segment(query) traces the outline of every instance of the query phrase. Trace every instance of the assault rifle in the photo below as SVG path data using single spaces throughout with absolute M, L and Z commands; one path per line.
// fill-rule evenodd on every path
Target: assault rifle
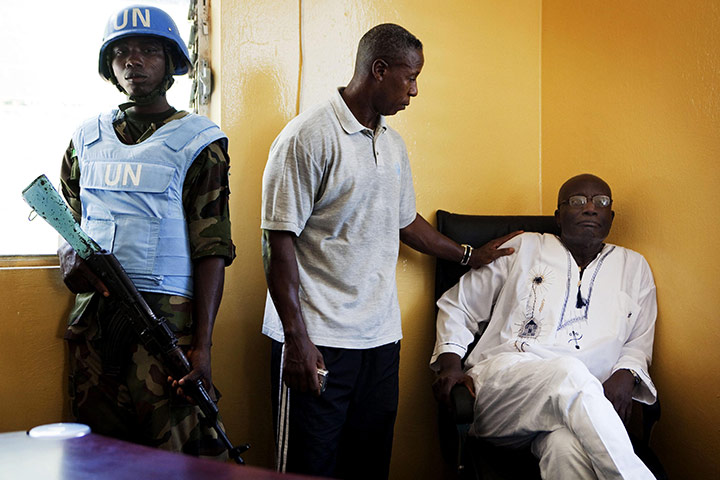
M 178 345 L 176 337 L 169 327 L 166 319 L 155 315 L 113 254 L 104 250 L 90 237 L 81 228 L 75 220 L 66 204 L 45 175 L 41 175 L 22 191 L 22 195 L 25 201 L 60 234 L 87 264 L 93 273 L 102 280 L 127 317 L 132 328 L 148 352 L 162 363 L 173 378 L 179 379 L 191 372 L 191 366 L 187 358 Z M 245 464 L 240 455 L 248 449 L 250 445 L 233 446 L 218 421 L 218 407 L 210 397 L 201 380 L 185 383 L 182 388 L 195 402 L 202 412 L 201 420 L 215 430 L 219 438 L 227 449 L 230 457 L 239 464 Z

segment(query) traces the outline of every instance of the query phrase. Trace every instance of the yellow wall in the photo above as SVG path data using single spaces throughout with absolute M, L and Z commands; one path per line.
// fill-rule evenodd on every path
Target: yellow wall
M 648 257 L 657 279 L 660 309 L 653 373 L 662 394 L 664 412 L 653 442 L 675 478 L 713 478 L 718 476 L 718 404 L 719 324 L 712 315 L 718 308 L 716 281 L 719 261 L 711 243 L 720 234 L 713 208 L 718 202 L 718 170 L 712 162 L 718 155 L 718 8 L 714 2 L 533 0 L 432 2 L 427 0 L 363 1 L 215 0 L 212 4 L 212 42 L 216 92 L 210 112 L 231 138 L 231 212 L 238 257 L 227 273 L 226 291 L 216 327 L 213 363 L 216 381 L 224 395 L 220 405 L 231 440 L 254 444 L 245 456 L 250 465 L 272 465 L 272 439 L 269 401 L 269 341 L 259 334 L 265 293 L 259 244 L 260 182 L 270 143 L 289 119 L 349 80 L 359 35 L 378 22 L 391 21 L 403 24 L 425 42 L 425 67 L 419 79 L 420 93 L 408 110 L 389 120 L 407 141 L 414 173 L 418 210 L 432 222 L 436 208 L 472 213 L 552 213 L 558 185 L 571 174 L 589 170 L 606 178 L 615 189 L 617 217 L 611 240 L 637 249 Z M 0 391 L 0 432 L 68 418 L 62 324 L 71 302 L 55 269 L 9 269 L 0 269 L 0 359 L 5 375 Z M 442 476 L 435 429 L 435 405 L 429 389 L 432 378 L 425 364 L 433 343 L 432 260 L 403 247 L 397 274 L 404 330 L 401 366 L 401 396 L 392 469 L 394 478 L 438 478 Z
M 69 401 L 67 393 L 67 371 L 66 348 L 62 340 L 66 324 L 63 317 L 71 308 L 71 297 L 60 278 L 57 267 L 43 266 L 32 268 L 22 267 L 28 262 L 19 262 L 15 259 L 6 259 L 2 262 L 5 267 L 0 269 L 0 360 L 2 375 L 0 386 L 0 432 L 8 431 L 25 430 L 37 425 L 56 422 L 69 417 Z M 47 260 L 34 259 L 34 264 L 49 264 Z
M 661 394 L 663 413 L 652 442 L 673 478 L 703 479 L 720 478 L 720 334 L 718 286 L 720 255 L 715 245 L 720 235 L 717 208 L 720 201 L 720 39 L 720 9 L 716 1 L 606 0 L 602 2 L 567 0 L 544 0 L 543 5 L 542 96 L 543 194 L 545 214 L 553 211 L 557 188 L 570 174 L 587 171 L 597 173 L 611 184 L 615 199 L 616 220 L 611 240 L 638 250 L 647 257 L 656 278 L 659 309 L 652 373 Z
M 270 411 L 269 341 L 260 334 L 265 295 L 265 287 L 260 248 L 260 196 L 264 158 L 277 131 L 296 111 L 298 25 L 297 2 L 277 1 L 271 10 L 261 2 L 245 2 L 213 2 L 213 34 L 218 45 L 213 47 L 213 64 L 223 64 L 213 103 L 221 101 L 221 116 L 215 118 L 230 138 L 231 176 L 231 218 L 233 226 L 233 239 L 237 246 L 237 258 L 227 272 L 226 290 L 216 326 L 213 353 L 214 378 L 224 395 L 220 407 L 231 439 L 237 442 L 251 442 L 252 448 L 243 456 L 248 464 L 271 467 L 272 463 L 272 419 Z

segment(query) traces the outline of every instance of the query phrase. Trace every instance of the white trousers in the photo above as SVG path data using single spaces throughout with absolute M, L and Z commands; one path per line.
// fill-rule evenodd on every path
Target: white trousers
M 544 359 L 528 352 L 522 353 L 501 353 L 474 366 L 468 373 L 473 378 L 476 390 L 475 419 L 471 434 L 488 439 L 500 445 L 518 446 L 532 441 L 532 451 L 540 460 L 541 475 L 545 479 L 655 479 L 652 474 L 634 452 L 625 427 L 609 401 L 605 398 L 602 384 L 592 375 L 581 361 L 571 357 Z

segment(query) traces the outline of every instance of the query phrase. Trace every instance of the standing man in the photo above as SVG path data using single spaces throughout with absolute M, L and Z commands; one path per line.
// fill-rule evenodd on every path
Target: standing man
M 272 339 L 273 400 L 277 423 L 278 465 L 279 470 L 343 478 L 383 479 L 388 476 L 398 397 L 398 375 L 401 326 L 395 279 L 400 240 L 419 251 L 478 267 L 512 251 L 495 249 L 504 239 L 474 251 L 443 236 L 416 212 L 413 185 L 407 151 L 399 134 L 387 125 L 385 117 L 404 109 L 418 93 L 417 80 L 424 63 L 422 43 L 402 26 L 384 23 L 369 30 L 359 42 L 354 74 L 348 86 L 338 89 L 329 100 L 299 115 L 284 128 L 272 145 L 264 175 L 262 208 L 263 254 L 269 293 L 262 332 Z
M 66 243 L 58 249 L 64 282 L 77 295 L 66 335 L 70 353 L 70 386 L 73 414 L 98 433 L 159 448 L 203 456 L 227 456 L 214 431 L 198 422 L 199 409 L 181 395 L 184 382 L 201 378 L 212 394 L 211 359 L 212 332 L 223 289 L 225 266 L 231 263 L 236 253 L 230 236 L 227 137 L 209 119 L 172 108 L 165 97 L 175 75 L 185 74 L 191 67 L 188 52 L 170 15 L 155 7 L 138 5 L 123 9 L 109 19 L 99 54 L 99 74 L 128 96 L 129 101 L 113 111 L 91 118 L 77 129 L 64 156 L 61 172 L 62 193 L 85 231 L 105 249 L 113 252 L 154 312 L 168 320 L 191 362 L 192 372 L 182 379 L 170 380 L 162 365 L 145 350 L 114 306 L 114 300 L 106 288 Z

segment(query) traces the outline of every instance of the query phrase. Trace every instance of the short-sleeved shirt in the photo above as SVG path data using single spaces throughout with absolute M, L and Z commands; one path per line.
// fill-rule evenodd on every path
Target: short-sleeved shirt
M 401 137 L 381 116 L 375 131 L 361 125 L 344 102 L 340 88 L 329 100 L 298 116 L 287 125 L 273 143 L 264 174 L 261 227 L 266 230 L 287 231 L 296 235 L 295 248 L 299 273 L 299 295 L 303 316 L 310 339 L 317 345 L 345 348 L 370 348 L 399 340 L 402 335 L 395 276 L 399 247 L 399 230 L 413 222 L 416 216 L 415 197 L 407 150 Z M 278 341 L 283 341 L 283 329 L 275 307 L 268 293 L 265 310 L 263 333 Z

